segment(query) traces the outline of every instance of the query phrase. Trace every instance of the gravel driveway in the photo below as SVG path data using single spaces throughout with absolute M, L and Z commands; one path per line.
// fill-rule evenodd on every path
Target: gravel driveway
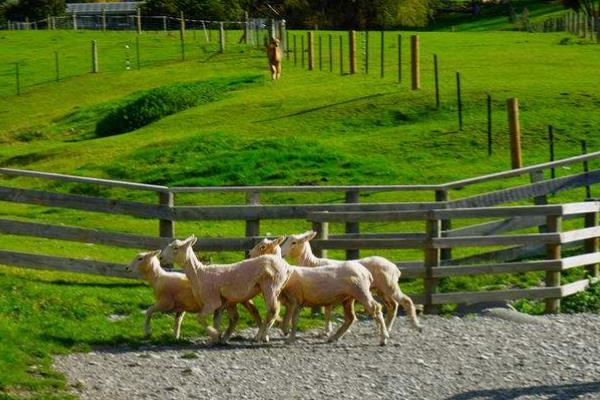
M 516 321 L 491 316 L 453 317 L 426 316 L 422 318 L 425 330 L 420 334 L 410 329 L 407 319 L 399 317 L 388 346 L 379 348 L 371 321 L 358 321 L 339 343 L 327 344 L 314 332 L 304 332 L 296 344 L 289 346 L 275 333 L 269 345 L 255 345 L 248 340 L 254 332 L 245 330 L 230 346 L 208 347 L 203 343 L 174 347 L 150 347 L 134 350 L 124 347 L 99 350 L 89 353 L 57 357 L 55 363 L 57 369 L 65 373 L 75 392 L 84 399 L 394 399 L 450 399 L 454 400 L 489 399 L 600 399 L 600 315 L 578 314 L 526 318 Z

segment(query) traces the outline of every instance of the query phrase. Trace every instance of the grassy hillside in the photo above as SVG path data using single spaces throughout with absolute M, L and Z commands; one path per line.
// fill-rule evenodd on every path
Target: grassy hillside
M 579 154 L 579 140 L 586 139 L 591 150 L 599 149 L 599 103 L 597 74 L 600 58 L 599 48 L 564 34 L 530 34 L 515 32 L 421 32 L 423 90 L 408 90 L 408 32 L 402 32 L 403 82 L 397 83 L 397 32 L 385 33 L 385 78 L 378 78 L 379 38 L 372 32 L 368 74 L 339 75 L 338 32 L 321 32 L 326 56 L 328 33 L 333 35 L 334 72 L 328 72 L 329 58 L 324 57 L 323 72 L 301 69 L 301 57 L 285 62 L 282 81 L 269 81 L 263 51 L 236 44 L 237 35 L 232 32 L 225 55 L 188 33 L 187 61 L 180 63 L 178 37 L 155 33 L 142 35 L 142 69 L 126 69 L 124 43 L 136 43 L 130 33 L 4 32 L 0 36 L 0 166 L 22 168 L 173 185 L 329 184 L 386 184 L 437 183 L 509 168 L 505 98 L 520 98 L 525 164 L 547 161 L 546 125 L 553 124 L 557 132 L 557 158 Z M 64 379 L 52 371 L 50 354 L 90 348 L 93 344 L 141 343 L 141 312 L 152 300 L 148 289 L 139 283 L 49 272 L 34 272 L 4 267 L 0 269 L 0 347 L 0 379 L 0 399 L 36 394 L 41 398 L 63 392 Z M 147 97 L 150 89 L 169 93 L 182 85 L 214 89 L 208 100 L 178 110 L 130 132 L 106 136 L 98 133 L 97 125 L 112 112 Z M 156 222 L 8 203 L 1 203 L 0 217 L 146 234 L 157 232 Z M 4 235 L 0 236 L 0 249 L 125 262 L 134 256 L 130 250 Z M 3 180 L 1 184 L 128 198 L 155 203 L 155 195 L 20 178 Z M 178 223 L 178 235 L 236 236 L 243 232 L 243 223 Z M 485 277 L 477 281 L 449 280 L 447 289 L 467 289 L 483 285 L 536 285 L 539 274 Z M 178 204 L 223 204 L 244 201 L 241 195 L 178 196 Z M 494 155 L 486 156 L 485 97 L 489 92 L 494 98 Z M 340 195 L 272 195 L 264 196 L 264 202 L 340 201 Z M 465 131 L 457 131 L 454 78 L 461 71 L 465 117 Z M 307 223 L 264 221 L 260 233 L 286 233 L 307 228 Z M 432 54 L 439 56 L 442 108 L 436 111 L 433 94 Z M 89 42 L 99 40 L 101 73 L 89 74 Z M 375 200 L 426 200 L 430 194 L 382 194 L 369 197 Z M 155 341 L 169 341 L 170 318 L 157 319 Z M 64 80 L 53 82 L 53 51 L 64 56 Z M 13 62 L 22 62 L 23 95 L 14 96 Z M 195 336 L 198 332 L 192 319 L 184 324 L 184 336 Z M 395 259 L 422 257 L 419 252 L 390 252 Z M 239 254 L 208 254 L 216 261 L 239 259 Z M 370 231 L 385 231 L 388 224 L 369 225 Z M 574 193 L 557 200 L 581 200 L 581 194 Z M 406 282 L 407 291 L 419 291 L 418 283 Z M 360 61 L 364 66 L 364 36 L 361 36 Z M 407 224 L 405 230 L 419 230 L 423 227 Z M 559 169 L 559 175 L 576 171 Z

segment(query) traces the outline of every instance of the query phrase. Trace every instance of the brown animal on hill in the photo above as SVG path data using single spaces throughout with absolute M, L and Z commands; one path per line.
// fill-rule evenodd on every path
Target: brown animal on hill
M 282 66 L 281 65 L 282 58 L 282 54 L 280 46 L 280 41 L 275 38 L 271 38 L 270 42 L 267 48 L 267 54 L 270 66 L 271 76 L 273 80 L 280 78 Z

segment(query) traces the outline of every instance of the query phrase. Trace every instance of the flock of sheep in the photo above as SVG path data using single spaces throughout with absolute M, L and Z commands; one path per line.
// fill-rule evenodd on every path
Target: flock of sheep
M 280 327 L 290 344 L 294 342 L 301 308 L 307 306 L 325 306 L 327 341 L 336 341 L 346 333 L 355 320 L 354 302 L 358 301 L 373 318 L 379 333 L 379 345 L 385 345 L 397 314 L 398 306 L 402 305 L 414 328 L 421 330 L 412 300 L 401 292 L 398 283 L 400 272 L 395 264 L 382 257 L 374 256 L 352 261 L 342 261 L 315 257 L 308 242 L 317 235 L 312 230 L 304 233 L 270 240 L 265 238 L 250 251 L 250 258 L 233 264 L 223 265 L 203 265 L 192 250 L 197 238 L 193 235 L 183 240 L 175 240 L 163 249 L 139 254 L 126 268 L 130 271 L 137 268 L 153 289 L 156 301 L 146 312 L 144 330 L 146 337 L 150 335 L 150 321 L 155 312 L 175 312 L 175 337 L 179 339 L 181 323 L 185 312 L 196 313 L 199 323 L 205 327 L 211 343 L 226 343 L 232 334 L 239 319 L 237 304 L 242 304 L 254 319 L 259 329 L 254 339 L 259 342 L 269 342 L 268 332 L 279 316 L 280 302 L 286 306 L 286 312 Z M 344 311 L 344 323 L 332 334 L 331 310 L 333 306 L 342 304 Z M 251 299 L 259 294 L 263 295 L 267 309 L 267 317 L 263 321 Z M 160 265 L 174 263 L 183 267 L 185 274 L 165 271 Z M 223 334 L 220 330 L 222 310 L 228 311 L 229 325 Z M 382 313 L 382 306 L 372 297 L 371 288 L 381 297 L 387 309 L 385 322 Z M 206 317 L 214 315 L 213 326 L 206 326 Z M 295 265 L 288 264 L 283 257 L 289 257 Z

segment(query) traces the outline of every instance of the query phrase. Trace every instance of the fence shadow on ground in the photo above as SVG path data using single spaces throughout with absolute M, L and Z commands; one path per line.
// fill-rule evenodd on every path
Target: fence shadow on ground
M 547 396 L 545 398 L 556 400 L 566 400 L 578 398 L 583 395 L 597 394 L 600 398 L 600 382 L 586 382 L 584 383 L 557 385 L 544 385 L 523 387 L 519 388 L 497 389 L 475 390 L 466 392 L 446 398 L 446 400 L 509 400 L 518 399 L 524 396 L 542 395 Z

